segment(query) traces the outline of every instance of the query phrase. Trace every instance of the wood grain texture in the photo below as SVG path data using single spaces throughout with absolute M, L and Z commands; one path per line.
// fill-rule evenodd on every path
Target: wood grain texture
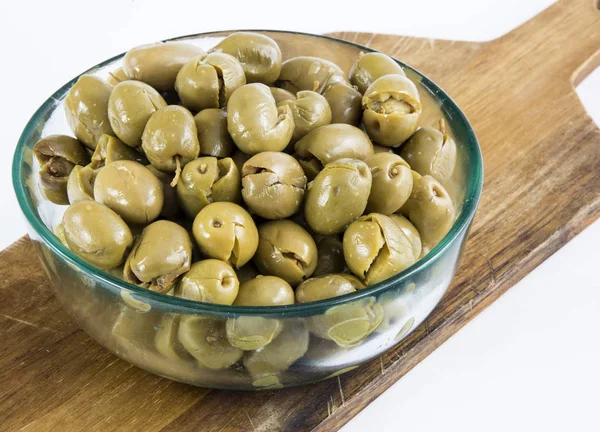
M 585 112 L 572 86 L 580 81 L 600 63 L 600 16 L 595 0 L 563 0 L 504 37 L 485 43 L 456 42 L 362 33 L 340 33 L 334 35 L 373 47 L 411 64 L 441 85 L 461 106 L 472 123 L 482 145 L 486 171 L 483 197 L 460 269 L 450 290 L 430 317 L 404 341 L 378 359 L 336 379 L 312 385 L 283 390 L 248 393 L 198 389 L 154 376 L 125 363 L 96 344 L 64 313 L 50 291 L 29 239 L 24 238 L 0 254 L 0 341 L 0 418 L 4 419 L 1 428 L 8 430 L 40 430 L 239 431 L 273 431 L 336 430 L 486 307 L 600 215 L 600 131 Z

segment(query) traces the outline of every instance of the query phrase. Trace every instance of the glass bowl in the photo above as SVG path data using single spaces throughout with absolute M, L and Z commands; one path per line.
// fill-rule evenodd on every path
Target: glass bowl
M 394 277 L 354 293 L 314 303 L 273 307 L 238 307 L 199 303 L 149 291 L 123 281 L 109 272 L 100 271 L 69 251 L 53 233 L 66 207 L 52 204 L 44 199 L 39 186 L 37 161 L 32 156 L 32 147 L 42 137 L 52 134 L 71 134 L 66 122 L 63 105 L 65 96 L 78 77 L 65 84 L 38 109 L 26 126 L 18 142 L 13 161 L 13 185 L 21 208 L 28 222 L 29 233 L 57 298 L 88 334 L 107 349 L 130 363 L 156 374 L 193 385 L 227 389 L 254 389 L 277 388 L 319 381 L 354 369 L 397 344 L 419 325 L 435 307 L 452 281 L 481 194 L 483 169 L 480 149 L 472 128 L 462 112 L 446 93 L 421 73 L 398 61 L 420 90 L 424 108 L 421 124 L 434 125 L 443 116 L 457 144 L 458 164 L 452 184 L 446 185 L 457 207 L 457 218 L 449 233 L 429 254 L 412 266 Z M 347 72 L 360 53 L 374 51 L 367 47 L 325 36 L 277 31 L 260 31 L 276 40 L 280 44 L 284 59 L 300 55 L 323 57 L 336 63 Z M 192 35 L 177 38 L 209 49 L 232 31 Z M 123 55 L 118 55 L 86 71 L 104 78 L 120 65 Z M 231 345 L 228 338 L 236 328 L 248 333 L 239 346 L 250 348 L 269 343 L 261 349 L 244 351 Z

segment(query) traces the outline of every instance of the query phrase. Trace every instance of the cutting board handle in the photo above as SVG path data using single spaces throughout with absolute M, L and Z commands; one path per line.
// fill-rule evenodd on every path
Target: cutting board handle
M 600 64 L 600 0 L 560 0 L 536 16 L 500 38 L 496 42 L 501 55 L 502 47 L 510 47 L 513 51 L 516 45 L 523 47 L 508 57 L 515 61 L 519 61 L 520 56 L 528 55 L 535 51 L 541 53 L 545 61 L 537 62 L 535 73 L 545 73 L 567 79 L 576 86 Z

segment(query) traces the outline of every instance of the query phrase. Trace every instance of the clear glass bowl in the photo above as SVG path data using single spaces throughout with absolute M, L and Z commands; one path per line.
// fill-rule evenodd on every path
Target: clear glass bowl
M 56 295 L 66 309 L 89 335 L 109 350 L 132 364 L 156 374 L 193 385 L 229 389 L 254 389 L 275 388 L 319 381 L 353 369 L 373 358 L 400 342 L 429 315 L 451 283 L 480 197 L 483 171 L 480 149 L 472 128 L 462 112 L 444 91 L 419 72 L 399 62 L 411 79 L 417 83 L 425 107 L 421 124 L 434 124 L 443 116 L 457 143 L 459 165 L 452 185 L 447 185 L 458 209 L 458 216 L 450 232 L 430 253 L 411 267 L 387 280 L 352 294 L 307 304 L 273 307 L 238 307 L 199 303 L 148 291 L 95 268 L 68 250 L 52 233 L 66 207 L 52 204 L 45 200 L 40 192 L 37 161 L 32 156 L 32 147 L 42 137 L 52 134 L 71 134 L 65 119 L 63 104 L 65 96 L 78 77 L 65 84 L 38 109 L 26 126 L 16 148 L 13 164 L 13 183 L 19 203 L 29 225 L 29 233 Z M 290 32 L 260 31 L 278 41 L 285 59 L 299 55 L 319 56 L 335 62 L 347 72 L 361 51 L 370 52 L 369 48 L 330 37 Z M 256 351 L 243 351 L 230 345 L 225 334 L 237 325 L 243 328 L 258 328 L 245 342 L 258 345 L 272 339 L 271 343 Z M 209 49 L 231 31 L 193 35 L 177 38 Z M 122 54 L 85 71 L 105 78 L 121 64 Z

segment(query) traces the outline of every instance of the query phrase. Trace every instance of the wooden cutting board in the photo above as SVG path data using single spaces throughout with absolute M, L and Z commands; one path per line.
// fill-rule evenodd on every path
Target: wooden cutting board
M 441 85 L 463 108 L 474 127 L 483 148 L 486 176 L 483 197 L 460 269 L 450 290 L 432 315 L 402 343 L 374 361 L 340 377 L 313 385 L 276 391 L 252 392 L 230 392 L 196 388 L 156 377 L 127 364 L 97 345 L 64 313 L 52 295 L 29 240 L 24 237 L 0 254 L 0 414 L 2 430 L 105 431 L 112 430 L 167 431 L 275 431 L 334 430 L 340 427 L 464 325 L 600 215 L 600 131 L 586 113 L 573 88 L 600 63 L 600 14 L 597 0 L 563 0 L 505 36 L 483 44 L 346 32 L 333 35 L 372 47 L 410 63 Z

